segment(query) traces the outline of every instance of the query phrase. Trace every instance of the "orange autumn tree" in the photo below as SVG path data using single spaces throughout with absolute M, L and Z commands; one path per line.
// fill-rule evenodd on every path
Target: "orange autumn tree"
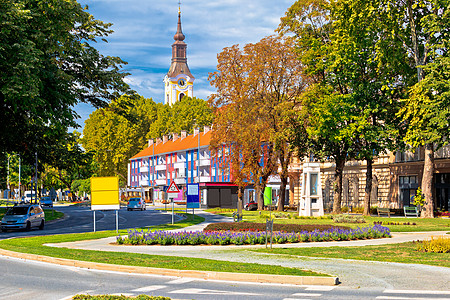
M 242 49 L 237 45 L 224 49 L 218 56 L 218 71 L 210 74 L 211 84 L 217 88 L 217 92 L 210 97 L 209 101 L 215 110 L 215 120 L 212 140 L 214 145 L 226 144 L 240 151 L 229 151 L 238 170 L 232 170 L 248 182 L 254 182 L 258 195 L 258 210 L 263 208 L 262 192 L 270 175 L 278 174 L 281 180 L 280 197 L 278 204 L 278 210 L 283 210 L 284 206 L 286 188 L 288 181 L 288 169 L 293 153 L 288 143 L 290 136 L 287 132 L 291 123 L 290 117 L 296 105 L 295 100 L 303 89 L 304 83 L 302 77 L 301 66 L 294 51 L 292 39 L 275 36 L 269 36 L 254 44 L 248 44 Z

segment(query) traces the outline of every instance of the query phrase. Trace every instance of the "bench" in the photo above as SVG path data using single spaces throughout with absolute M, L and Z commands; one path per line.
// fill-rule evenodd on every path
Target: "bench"
M 389 217 L 390 217 L 390 213 L 391 213 L 389 208 L 383 208 L 377 207 L 377 213 L 379 218 L 380 216 L 380 214 L 387 214 L 388 216 Z
M 405 217 L 412 216 L 419 217 L 419 212 L 417 208 L 418 207 L 410 206 L 405 206 L 403 207 L 404 211 Z

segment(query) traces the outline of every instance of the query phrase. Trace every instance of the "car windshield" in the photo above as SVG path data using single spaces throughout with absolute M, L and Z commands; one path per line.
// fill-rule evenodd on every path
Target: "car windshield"
M 28 212 L 28 207 L 13 207 L 5 214 L 8 215 L 26 215 Z
M 129 204 L 137 204 L 139 201 L 140 200 L 129 200 Z
M 131 198 L 130 197 L 129 202 L 139 202 L 140 200 L 140 198 Z

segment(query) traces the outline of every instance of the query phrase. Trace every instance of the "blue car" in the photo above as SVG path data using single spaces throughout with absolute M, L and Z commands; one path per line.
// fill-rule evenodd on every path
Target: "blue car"
M 143 199 L 139 198 L 130 198 L 127 205 L 127 209 L 128 211 L 133 210 L 142 210 L 140 211 L 146 210 L 146 205 Z

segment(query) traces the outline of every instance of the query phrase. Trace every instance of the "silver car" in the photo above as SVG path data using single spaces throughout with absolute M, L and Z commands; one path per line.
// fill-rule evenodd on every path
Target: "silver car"
M 127 210 L 146 210 L 146 205 L 143 199 L 139 198 L 130 198 L 127 205 Z
M 39 227 L 40 230 L 44 229 L 45 221 L 45 215 L 43 210 L 40 205 L 34 204 L 28 204 L 26 205 L 17 205 L 9 209 L 4 216 L 1 222 L 1 230 L 4 231 L 12 229 L 24 229 L 29 230 L 33 227 Z

